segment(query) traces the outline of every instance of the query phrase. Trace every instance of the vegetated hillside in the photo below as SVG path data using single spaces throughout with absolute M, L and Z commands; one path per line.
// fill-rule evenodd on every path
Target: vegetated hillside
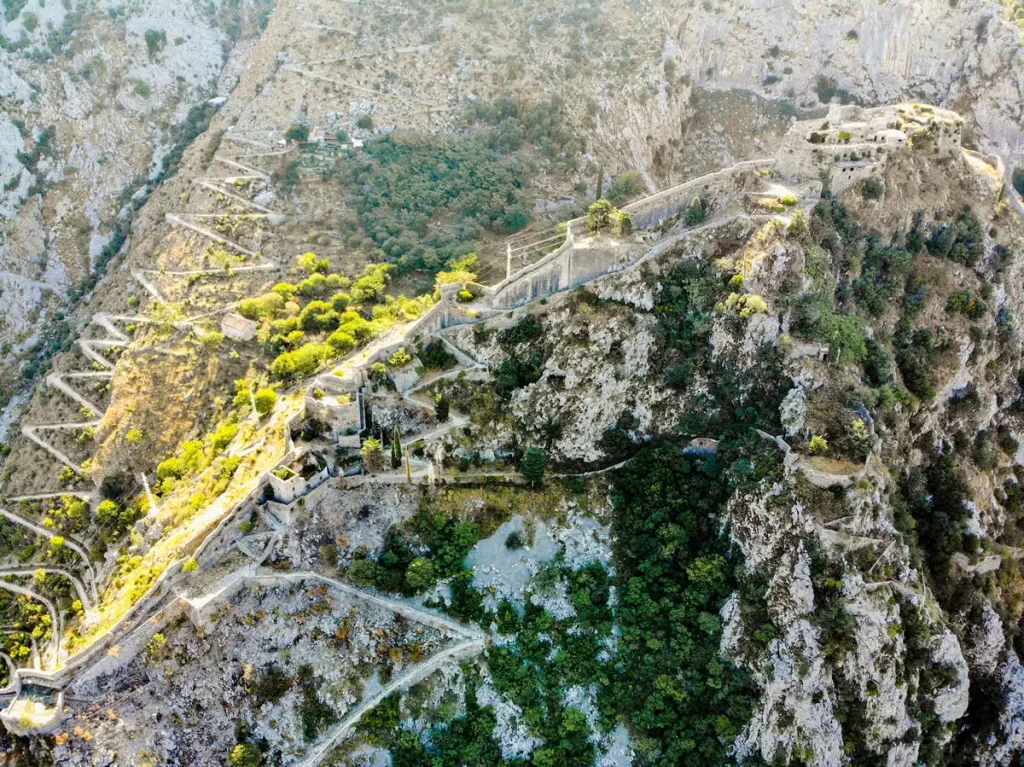
M 934 168 L 910 159 L 838 199 L 824 198 L 809 215 L 679 247 L 635 275 L 609 277 L 533 309 L 510 329 L 458 331 L 458 344 L 495 370 L 492 388 L 456 381 L 440 385 L 456 408 L 468 406 L 475 427 L 451 439 L 448 456 L 467 467 L 539 445 L 563 472 L 632 460 L 610 476 L 614 600 L 591 602 L 568 577 L 569 618 L 548 602 L 558 576 L 539 578 L 506 604 L 500 575 L 483 592 L 483 622 L 506 636 L 467 677 L 465 709 L 442 731 L 447 713 L 433 715 L 427 752 L 456 760 L 489 748 L 497 765 L 532 747 L 532 764 L 550 756 L 591 764 L 596 755 L 572 739 L 577 711 L 601 734 L 624 722 L 644 763 L 673 764 L 779 761 L 813 764 L 1005 764 L 1019 753 L 1020 696 L 1018 476 L 1020 326 L 1017 290 L 1021 223 L 999 200 L 992 179 L 954 163 Z M 419 763 L 401 716 L 419 717 L 421 700 L 441 697 L 437 684 L 402 697 L 363 730 L 366 743 L 389 749 L 396 763 Z M 622 637 L 603 654 L 579 645 L 584 606 L 606 605 Z M 377 572 L 370 581 L 385 589 L 404 588 Z
M 70 0 L 51 2 L 8 0 L 0 13 L 0 162 L 0 217 L 4 221 L 0 243 L 0 286 L 5 300 L 0 319 L 0 346 L 3 350 L 0 395 L 5 407 L 5 432 L 18 410 L 5 406 L 26 379 L 42 371 L 53 351 L 65 348 L 76 324 L 66 320 L 70 305 L 90 291 L 129 234 L 131 218 L 154 184 L 176 168 L 182 150 L 205 129 L 209 114 L 202 106 L 207 99 L 231 92 L 240 58 L 228 63 L 237 43 L 259 33 L 273 4 L 265 2 L 228 2 L 194 6 L 156 0 L 124 4 Z
M 371 371 L 380 396 L 393 369 L 475 364 L 442 381 L 423 407 L 382 406 L 371 412 L 385 446 L 408 424 L 442 429 L 441 408 L 470 419 L 445 435 L 447 470 L 514 475 L 529 446 L 531 483 L 545 459 L 566 475 L 630 462 L 605 478 L 576 476 L 509 501 L 507 487 L 450 496 L 425 517 L 371 496 L 345 513 L 376 528 L 352 539 L 318 528 L 314 559 L 300 532 L 271 548 L 270 565 L 324 568 L 361 588 L 420 595 L 491 634 L 507 652 L 393 698 L 360 728 L 365 745 L 416 763 L 425 758 L 399 722 L 429 698 L 437 711 L 417 724 L 453 762 L 520 758 L 586 763 L 609 753 L 671 763 L 784 753 L 807 763 L 917 758 L 1001 762 L 1013 748 L 1019 668 L 998 637 L 1017 619 L 1014 453 L 1018 355 L 1017 222 L 997 199 L 998 181 L 955 164 L 906 163 L 785 225 L 747 216 L 682 241 L 643 268 L 532 307 L 533 319 L 450 332 L 463 358 L 435 347 L 403 350 Z M 2 552 L 15 580 L 54 600 L 59 617 L 32 600 L 4 592 L 13 627 L 0 643 L 18 666 L 96 642 L 169 568 L 173 571 L 303 435 L 317 444 L 325 424 L 294 425 L 306 377 L 350 353 L 360 354 L 435 304 L 434 277 L 461 284 L 471 313 L 480 285 L 504 276 L 504 237 L 524 229 L 526 263 L 562 240 L 555 222 L 580 212 L 598 195 L 618 202 L 734 157 L 762 156 L 796 111 L 900 88 L 901 79 L 944 96 L 993 61 L 1011 63 L 1018 43 L 988 5 L 931 6 L 927 25 L 905 5 L 889 4 L 861 28 L 865 64 L 824 62 L 767 45 L 759 95 L 726 78 L 740 62 L 707 63 L 713 44 L 674 45 L 696 29 L 753 47 L 748 16 L 729 22 L 729 7 L 531 6 L 506 13 L 493 3 L 390 7 L 286 2 L 279 4 L 220 110 L 201 99 L 172 130 L 177 147 L 128 209 L 106 249 L 110 273 L 77 310 L 82 342 L 54 359 L 55 377 L 34 391 L 3 467 L 4 496 L 32 495 L 12 509 L 33 528 L 4 523 Z M 221 737 L 240 719 L 238 745 L 291 759 L 320 738 L 342 713 L 377 683 L 365 667 L 323 689 L 303 664 L 286 660 L 285 677 L 266 671 L 294 715 L 272 736 L 258 731 L 260 704 L 201 722 Z M 579 558 L 550 565 L 540 556 L 501 588 L 525 540 L 550 554 L 578 540 Z M 195 655 L 186 629 L 138 662 L 167 670 Z M 61 742 L 83 763 L 124 744 L 113 717 L 101 739 Z M 967 53 L 960 80 L 932 76 L 931 46 L 948 43 Z M 801 17 L 788 28 L 795 46 L 862 13 L 851 7 L 820 23 Z M 224 338 L 219 319 L 230 308 L 257 323 L 251 341 Z M 707 199 L 657 235 L 681 236 L 716 206 Z M 228 689 L 237 702 L 252 689 L 253 670 L 229 667 Z M 40 130 L 31 155 L 45 168 L 54 135 Z M 95 570 L 100 592 L 86 605 L 74 585 Z M 871 69 L 876 45 L 911 64 Z M 141 34 L 146 58 L 166 55 L 159 35 Z M 1000 145 L 991 110 L 974 138 Z M 794 87 L 773 103 L 771 78 L 794 75 Z M 483 537 L 480 572 L 468 571 L 463 557 Z M 128 760 L 176 745 L 141 741 Z M 182 725 L 182 749 L 208 737 Z M 659 238 L 648 232 L 627 242 L 639 252 Z M 991 20 L 957 43 L 964 22 Z M 26 575 L 43 563 L 68 571 Z M 773 198 L 757 214 L 789 207 Z
M 228 3 L 185 12 L 154 2 L 139 6 L 39 6 L 18 1 L 4 7 L 2 64 L 7 91 L 5 218 L 6 295 L 13 297 L 2 332 L 16 366 L 22 352 L 61 348 L 62 334 L 38 337 L 37 310 L 57 311 L 92 285 L 88 273 L 114 251 L 127 231 L 122 213 L 138 204 L 139 176 L 158 177 L 162 157 L 170 147 L 194 137 L 187 111 L 212 94 L 227 96 L 243 63 L 254 71 L 225 109 L 236 130 L 281 135 L 294 121 L 359 137 L 401 128 L 447 133 L 465 131 L 467 106 L 510 99 L 523 105 L 556 104 L 560 132 L 528 169 L 529 188 L 512 185 L 508 208 L 489 218 L 500 234 L 533 207 L 568 209 L 624 173 L 640 173 L 619 190 L 626 196 L 724 165 L 735 159 L 760 155 L 794 115 L 832 101 L 876 102 L 914 97 L 958 107 L 977 129 L 975 141 L 1015 158 L 1020 144 L 1019 41 L 1008 10 L 986 0 L 884 4 L 868 12 L 858 3 L 831 3 L 827 15 L 794 8 L 738 8 L 729 4 L 625 3 L 606 1 L 585 5 L 491 2 L 369 5 L 282 2 L 256 50 L 232 44 L 268 24 L 269 4 Z M 409 230 L 387 234 L 341 214 L 346 229 L 413 256 L 406 261 L 428 263 L 452 240 L 416 226 L 417 246 L 409 245 Z M 475 249 L 474 222 L 460 230 L 458 239 Z M 14 365 L 5 375 L 7 397 L 19 388 Z M 19 372 L 30 377 L 41 367 L 35 360 Z M 494 210 L 489 205 L 469 208 L 487 218 Z M 225 70 L 222 51 L 239 51 Z
M 289 507 L 287 524 L 274 529 L 269 520 L 285 507 L 246 502 L 209 549 L 224 554 L 197 574 L 199 592 L 257 558 L 263 579 L 233 591 L 190 626 L 184 615 L 152 636 L 146 650 L 99 670 L 82 688 L 102 713 L 79 711 L 52 744 L 36 739 L 30 747 L 67 764 L 176 760 L 199 764 L 198 742 L 235 764 L 288 764 L 317 753 L 323 764 L 681 764 L 1012 764 L 1022 753 L 1020 475 L 1021 225 L 991 168 L 958 154 L 943 159 L 910 149 L 889 159 L 884 175 L 806 203 L 739 193 L 748 214 L 710 198 L 643 235 L 592 235 L 653 256 L 639 266 L 473 325 L 457 327 L 370 370 L 371 429 L 393 448 L 390 468 L 377 440 L 363 443 L 369 480 L 329 481 Z M 282 344 L 291 331 L 370 338 L 375 330 L 307 292 L 333 278 L 309 256 L 303 281 L 280 286 L 237 308 L 261 321 L 264 345 Z M 161 465 L 172 500 L 213 485 L 224 435 L 212 434 Z M 453 485 L 393 487 L 404 478 L 399 441 L 411 436 L 416 472 L 429 460 Z M 474 634 L 439 636 L 420 605 L 446 614 Z M 138 725 L 166 704 L 174 724 L 165 734 Z M 393 382 L 413 365 L 424 386 L 399 396 Z M 417 434 L 451 425 L 428 456 Z M 437 662 L 445 646 L 463 648 L 462 664 Z M 117 580 L 139 586 L 130 557 Z M 751 169 L 748 188 L 775 180 Z M 326 425 L 306 421 L 312 446 Z M 276 374 L 301 376 L 303 371 L 275 363 Z M 230 543 L 258 540 L 263 554 Z M 359 703 L 381 698 L 358 719 Z

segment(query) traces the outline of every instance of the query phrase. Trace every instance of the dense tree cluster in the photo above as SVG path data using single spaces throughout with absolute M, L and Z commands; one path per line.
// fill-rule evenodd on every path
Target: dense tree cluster
M 440 269 L 448 262 L 474 250 L 484 230 L 504 235 L 522 228 L 530 221 L 531 202 L 526 192 L 527 181 L 537 170 L 536 154 L 555 161 L 557 169 L 570 170 L 584 144 L 565 127 L 561 102 L 553 101 L 528 107 L 508 99 L 491 104 L 479 102 L 465 115 L 467 132 L 453 137 L 402 131 L 368 141 L 363 154 L 343 159 L 342 175 L 358 197 L 358 213 L 368 238 L 402 269 Z
M 755 691 L 746 674 L 719 655 L 722 603 L 736 587 L 735 558 L 720 530 L 720 513 L 728 492 L 715 460 L 684 457 L 676 447 L 667 447 L 639 454 L 616 478 L 616 510 L 613 525 L 620 605 L 616 613 L 622 630 L 622 672 L 614 681 L 616 699 L 637 738 L 644 762 L 653 765 L 700 765 L 728 763 L 729 746 L 749 719 Z
M 460 520 L 453 516 L 421 509 L 409 522 L 390 528 L 383 549 L 375 558 L 365 557 L 357 558 L 348 569 L 348 577 L 358 583 L 390 592 L 411 595 L 423 592 L 441 578 L 446 578 L 459 574 L 463 569 L 463 560 L 480 536 L 479 526 L 472 522 Z
M 530 209 L 522 189 L 529 172 L 523 157 L 495 150 L 484 135 L 474 134 L 458 137 L 426 135 L 402 132 L 368 142 L 365 158 L 348 160 L 347 178 L 359 195 L 358 211 L 367 235 L 391 259 L 404 268 L 440 269 L 446 262 L 470 251 L 484 228 L 504 235 L 528 224 Z

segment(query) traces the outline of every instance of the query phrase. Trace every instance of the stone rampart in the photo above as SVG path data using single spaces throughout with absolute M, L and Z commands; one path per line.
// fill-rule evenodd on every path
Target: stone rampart
M 587 282 L 595 278 L 627 267 L 636 255 L 635 249 L 590 237 L 583 217 L 568 222 L 566 241 L 556 250 L 484 291 L 495 309 L 509 309 Z M 742 162 L 730 168 L 707 174 L 649 196 L 623 207 L 630 215 L 635 230 L 652 230 L 680 214 L 692 204 L 694 197 L 720 202 L 734 197 L 744 191 L 750 178 L 749 174 L 771 170 L 775 164 L 774 158 Z
M 713 200 L 731 197 L 742 190 L 747 180 L 746 174 L 774 169 L 775 158 L 764 158 L 739 163 L 729 168 L 706 174 L 639 200 L 623 207 L 631 216 L 634 229 L 641 230 L 653 229 L 691 206 L 694 196 L 707 200 Z

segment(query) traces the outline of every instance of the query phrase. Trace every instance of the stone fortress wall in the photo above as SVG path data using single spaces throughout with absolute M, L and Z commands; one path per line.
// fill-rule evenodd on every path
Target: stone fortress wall
M 535 263 L 520 270 L 499 283 L 486 289 L 485 294 L 495 309 L 507 309 L 582 284 L 602 275 L 628 267 L 637 254 L 635 248 L 591 237 L 584 217 L 568 221 L 565 242 L 556 250 Z M 622 208 L 630 214 L 635 231 L 655 230 L 684 211 L 697 196 L 707 200 L 726 200 L 742 193 L 751 174 L 771 170 L 775 163 L 774 157 L 738 163 L 733 167 L 704 175 L 641 199 Z
M 396 350 L 424 340 L 446 327 L 489 319 L 500 323 L 514 308 L 611 273 L 633 268 L 664 250 L 665 243 L 652 245 L 645 233 L 658 230 L 684 212 L 696 195 L 722 206 L 756 192 L 753 187 L 770 176 L 810 188 L 818 188 L 808 182 L 827 177 L 834 194 L 882 171 L 889 156 L 896 152 L 926 151 L 941 159 L 959 157 L 962 119 L 948 110 L 918 105 L 900 105 L 881 108 L 833 107 L 826 118 L 795 123 L 773 157 L 749 161 L 693 179 L 625 206 L 638 235 L 621 239 L 589 233 L 585 219 L 575 219 L 567 223 L 565 242 L 553 252 L 485 290 L 473 307 L 464 307 L 456 301 L 461 285 L 442 285 L 440 301 L 412 323 L 394 328 L 375 347 L 375 351 L 354 362 L 351 373 L 343 377 L 319 376 L 305 395 L 306 416 L 361 428 L 362 395 L 366 382 L 366 369 L 375 362 L 388 359 Z M 0 717 L 15 733 L 44 732 L 60 721 L 60 716 L 39 718 L 31 722 L 19 721 L 20 693 L 28 687 L 42 687 L 56 693 L 77 681 L 92 677 L 134 655 L 157 629 L 189 606 L 174 589 L 174 579 L 181 574 L 184 559 L 171 564 L 143 596 L 106 634 L 53 672 L 20 667 L 0 697 L 11 702 Z M 255 482 L 243 500 L 224 516 L 193 554 L 200 560 L 239 510 L 256 502 L 262 494 L 262 482 Z M 722 225 L 731 219 L 720 216 L 671 239 Z M 1024 216 L 1020 201 L 1010 193 L 1015 209 Z M 323 385 L 324 396 L 314 397 L 313 387 Z M 359 447 L 359 434 L 341 439 L 354 439 L 353 447 Z M 111 656 L 110 652 L 116 644 L 122 652 Z M 60 705 L 44 707 L 59 714 Z M 977 157 L 992 164 L 986 155 Z
M 940 158 L 954 158 L 961 152 L 962 118 L 954 112 L 932 106 L 905 104 L 871 109 L 854 106 L 833 106 L 825 118 L 797 122 L 787 132 L 776 154 L 778 172 L 791 178 L 827 177 L 832 193 L 839 193 L 883 171 L 889 156 L 913 149 L 926 151 Z
M 961 150 L 962 117 L 952 111 L 925 105 L 904 104 L 870 109 L 857 106 L 833 106 L 825 118 L 797 122 L 788 131 L 774 157 L 741 162 L 733 167 L 710 173 L 646 197 L 624 207 L 638 232 L 655 230 L 684 211 L 697 195 L 706 200 L 725 201 L 745 191 L 750 176 L 771 171 L 791 181 L 827 180 L 832 193 L 839 193 L 883 171 L 889 155 L 921 148 L 940 158 L 957 158 Z M 600 243 L 600 248 L 589 235 L 584 217 L 568 221 L 566 241 L 555 251 L 484 291 L 495 309 L 508 309 L 629 266 L 629 250 Z

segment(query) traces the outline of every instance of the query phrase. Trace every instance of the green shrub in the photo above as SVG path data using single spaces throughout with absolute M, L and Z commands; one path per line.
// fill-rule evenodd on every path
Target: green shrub
M 251 744 L 239 743 L 234 746 L 229 755 L 229 762 L 232 767 L 260 767 L 263 763 L 263 758 L 261 753 L 257 747 Z
M 927 353 L 920 348 L 911 346 L 897 350 L 896 358 L 897 364 L 907 390 L 922 400 L 930 400 L 935 396 L 936 390 L 927 368 Z
M 987 306 L 985 302 L 980 299 L 975 297 L 970 291 L 959 291 L 949 296 L 946 303 L 945 308 L 947 312 L 955 312 L 967 315 L 970 319 L 975 320 L 979 319 L 984 316 L 987 311 Z
M 152 58 L 166 47 L 167 41 L 166 34 L 164 30 L 147 29 L 144 34 L 144 38 L 149 57 Z
M 325 344 L 310 342 L 293 351 L 280 354 L 271 365 L 271 371 L 276 378 L 285 380 L 310 375 L 335 354 L 334 348 Z
M 970 490 L 958 465 L 960 459 L 952 450 L 940 455 L 931 455 L 929 464 L 924 470 L 916 469 L 912 471 L 901 487 L 901 502 L 906 504 L 906 510 L 916 523 L 913 533 L 927 566 L 928 571 L 941 594 L 951 587 L 948 577 L 952 555 L 963 548 L 969 513 L 965 502 L 971 499 Z
M 330 268 L 329 260 L 325 258 L 321 259 L 315 253 L 307 252 L 297 257 L 297 265 L 311 274 L 316 273 L 322 273 L 329 277 L 327 274 Z M 289 134 L 290 132 L 295 129 L 290 129 Z
M 535 447 L 532 447 L 527 449 L 522 460 L 520 470 L 524 478 L 531 485 L 535 485 L 543 480 L 547 465 L 547 457 L 543 450 Z
M 887 347 L 875 340 L 866 340 L 866 354 L 863 361 L 866 382 L 875 387 L 880 387 L 892 382 L 894 361 L 893 356 Z
M 319 683 L 314 679 L 312 666 L 304 665 L 298 669 L 298 680 L 302 693 L 299 709 L 299 714 L 304 738 L 307 743 L 312 743 L 322 730 L 337 720 L 337 715 L 333 708 L 321 699 L 318 692 Z
M 451 581 L 451 603 L 448 607 L 449 614 L 465 622 L 478 623 L 483 619 L 484 613 L 483 594 L 473 587 L 473 573 L 467 570 L 461 570 Z
M 338 355 L 344 355 L 354 349 L 357 343 L 355 338 L 349 333 L 344 330 L 339 329 L 330 335 L 327 339 L 327 344 L 331 346 Z
M 408 353 L 404 347 L 399 349 L 389 358 L 388 362 L 389 366 L 395 369 L 400 369 L 408 365 L 412 361 L 412 357 Z
M 435 410 L 436 416 L 439 422 L 444 422 L 448 420 L 450 408 L 449 403 L 443 393 L 438 392 L 435 398 Z
M 410 563 L 405 573 L 406 581 L 410 589 L 414 592 L 419 593 L 431 587 L 436 582 L 437 577 L 433 563 L 427 557 L 419 557 Z
M 837 96 L 842 104 L 847 104 L 853 101 L 853 97 L 847 90 L 839 88 L 836 79 L 825 75 L 819 75 L 816 80 L 815 87 L 815 91 L 819 99 L 823 103 L 829 103 Z
M 305 331 L 309 332 L 330 331 L 336 329 L 341 324 L 341 315 L 334 309 L 333 304 L 325 301 L 315 300 L 308 303 L 302 310 L 299 316 L 299 326 Z
M 449 370 L 457 364 L 457 358 L 449 352 L 444 342 L 439 339 L 434 339 L 428 343 L 419 347 L 417 356 L 427 370 Z
M 384 469 L 384 459 L 383 448 L 380 440 L 369 436 L 363 443 L 361 449 L 361 453 L 364 469 L 370 473 L 378 473 Z
M 701 223 L 706 219 L 709 212 L 709 206 L 707 202 L 697 195 L 693 200 L 685 212 L 684 219 L 687 226 L 695 226 Z
M 292 124 L 287 130 L 284 135 L 285 140 L 289 141 L 306 142 L 308 139 L 309 133 L 309 129 L 308 125 L 302 124 Z
M 822 312 L 818 324 L 818 331 L 820 339 L 828 341 L 841 364 L 860 363 L 867 355 L 866 339 L 863 320 L 855 315 L 849 315 L 837 314 L 829 309 Z
M 175 457 L 171 457 L 159 463 L 157 467 L 157 474 L 161 479 L 174 478 L 179 478 L 187 471 L 184 462 L 179 458 Z
M 495 376 L 495 385 L 498 392 L 503 398 L 508 398 L 514 390 L 527 386 L 538 381 L 543 373 L 544 359 L 542 355 L 537 352 L 521 358 L 519 357 L 507 360 L 500 365 Z
M 282 669 L 274 664 L 268 664 L 262 671 L 253 683 L 251 693 L 254 697 L 256 707 L 260 707 L 265 703 L 277 703 L 290 690 L 294 681 L 288 677 Z
M 644 190 L 644 185 L 641 174 L 635 171 L 630 171 L 617 176 L 610 185 L 607 191 L 606 197 L 612 204 L 617 204 L 641 194 Z
M 358 585 L 366 587 L 374 587 L 379 579 L 378 573 L 379 567 L 372 559 L 366 558 L 356 558 L 347 569 L 347 577 Z
M 522 532 L 517 530 L 510 533 L 506 538 L 504 544 L 508 550 L 518 550 L 523 548 L 528 544 L 525 536 Z
M 613 209 L 610 215 L 611 228 L 614 235 L 621 237 L 631 234 L 633 230 L 633 225 L 631 217 L 629 213 L 625 211 L 617 209 Z
M 210 437 L 211 445 L 215 452 L 221 452 L 228 446 L 238 433 L 239 427 L 237 423 L 228 423 L 218 428 Z
M 259 416 L 264 417 L 273 411 L 278 399 L 277 394 L 273 389 L 267 388 L 261 388 L 254 394 L 254 398 L 256 410 Z
M 969 208 L 965 208 L 953 223 L 934 227 L 931 236 L 926 243 L 929 251 L 936 257 L 943 257 L 968 266 L 973 266 L 983 248 L 983 240 L 980 223 Z
M 260 296 L 240 301 L 237 307 L 238 314 L 251 320 L 273 319 L 285 309 L 286 298 L 275 288 L 275 292 L 266 293 Z
M 533 314 L 528 314 L 515 326 L 501 331 L 499 337 L 499 343 L 505 350 L 510 351 L 522 344 L 532 343 L 542 338 L 544 333 L 543 324 Z
M 587 228 L 591 231 L 598 231 L 608 226 L 613 208 L 610 202 L 604 198 L 596 201 L 589 206 L 586 219 L 587 223 Z
M 858 184 L 858 192 L 866 199 L 876 200 L 881 199 L 885 191 L 885 187 L 883 183 L 875 179 L 867 179 Z

